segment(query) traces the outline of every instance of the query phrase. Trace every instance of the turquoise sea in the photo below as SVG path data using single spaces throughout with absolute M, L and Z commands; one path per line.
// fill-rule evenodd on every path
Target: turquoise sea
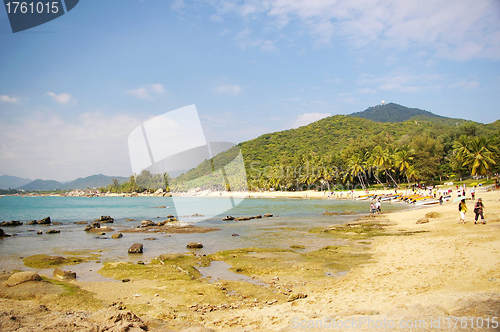
M 352 201 L 344 200 L 249 198 L 245 199 L 237 206 L 217 216 L 205 220 L 201 217 L 192 217 L 193 214 L 213 215 L 213 209 L 223 203 L 224 198 L 210 197 L 186 197 L 176 198 L 176 206 L 182 205 L 182 211 L 189 211 L 190 217 L 184 216 L 178 219 L 184 223 L 202 226 L 220 228 L 219 231 L 199 234 L 125 233 L 123 238 L 111 240 L 111 233 L 101 236 L 95 234 L 84 232 L 85 225 L 75 225 L 76 221 L 86 221 L 90 223 L 102 215 L 109 215 L 115 219 L 113 224 L 106 224 L 116 231 L 137 227 L 145 218 L 157 222 L 165 219 L 167 215 L 177 215 L 172 198 L 156 197 L 96 197 L 92 198 L 78 197 L 13 197 L 5 196 L 0 199 L 0 221 L 20 220 L 24 223 L 50 216 L 52 221 L 63 223 L 59 225 L 46 226 L 38 225 L 24 225 L 16 227 L 3 227 L 5 233 L 17 235 L 0 239 L 0 271 L 10 271 L 14 269 L 31 270 L 23 265 L 21 258 L 36 254 L 60 255 L 65 256 L 70 251 L 90 250 L 101 255 L 99 263 L 93 262 L 67 267 L 77 272 L 79 279 L 89 281 L 103 279 L 96 273 L 102 262 L 119 260 L 130 261 L 147 261 L 163 253 L 180 253 L 187 252 L 186 244 L 190 242 L 201 242 L 205 248 L 197 250 L 197 254 L 212 253 L 223 250 L 247 247 L 280 247 L 287 248 L 292 244 L 303 244 L 307 250 L 316 250 L 324 246 L 343 242 L 329 237 L 312 234 L 307 231 L 314 227 L 327 227 L 333 224 L 344 223 L 368 213 L 370 201 Z M 236 217 L 262 215 L 272 212 L 273 218 L 254 219 L 247 221 L 237 221 L 223 222 L 222 218 L 228 214 Z M 385 203 L 382 210 L 387 212 L 413 208 L 403 203 Z M 139 242 L 144 245 L 144 253 L 140 255 L 130 255 L 126 252 L 132 244 Z M 321 214 L 327 211 L 342 212 L 348 210 L 356 212 L 354 216 L 326 216 Z M 60 234 L 44 234 L 49 229 L 61 230 Z M 36 235 L 39 230 L 44 231 L 43 235 Z M 147 238 L 156 238 L 156 240 L 144 240 Z

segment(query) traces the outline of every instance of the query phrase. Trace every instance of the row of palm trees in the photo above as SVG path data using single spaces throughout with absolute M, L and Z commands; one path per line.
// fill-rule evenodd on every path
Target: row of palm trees
M 409 187 L 413 183 L 426 179 L 417 165 L 422 165 L 422 161 L 416 165 L 415 160 L 417 156 L 416 152 L 407 145 L 400 148 L 387 147 L 383 148 L 379 145 L 369 151 L 363 150 L 352 154 L 347 160 L 344 167 L 333 166 L 331 156 L 321 158 L 313 153 L 298 159 L 290 165 L 284 166 L 280 165 L 268 166 L 260 174 L 249 175 L 249 188 L 253 190 L 274 188 L 287 190 L 294 189 L 331 189 L 332 184 L 338 184 L 351 186 L 358 185 L 364 188 L 376 183 L 385 187 L 391 185 L 399 187 L 402 182 L 407 182 Z M 468 137 L 463 135 L 454 142 L 451 156 L 447 158 L 441 158 L 443 162 L 450 161 L 453 170 L 463 169 L 471 175 L 488 175 L 496 164 L 495 159 L 499 158 L 498 149 L 494 142 L 483 137 Z

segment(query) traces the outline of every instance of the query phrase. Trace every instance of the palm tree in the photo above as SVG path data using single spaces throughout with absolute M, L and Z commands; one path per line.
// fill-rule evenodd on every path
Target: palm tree
M 410 181 L 408 177 L 407 171 L 410 166 L 411 166 L 411 162 L 413 161 L 413 156 L 410 155 L 413 153 L 413 150 L 408 149 L 408 147 L 406 147 L 401 150 L 397 151 L 395 155 L 395 164 L 401 173 L 404 173 L 407 179 L 409 185 Z
M 497 163 L 494 160 L 494 153 L 498 151 L 497 147 L 492 144 L 491 140 L 488 140 L 484 137 L 474 137 L 469 141 L 467 145 L 468 149 L 468 153 L 463 156 L 463 166 L 467 166 L 471 171 L 471 176 L 478 175 L 485 175 L 489 172 L 491 167 Z
M 372 155 L 374 159 L 373 158 L 374 165 L 379 167 L 383 170 L 386 175 L 386 179 L 388 176 L 395 184 L 399 186 L 397 183 L 390 174 L 390 171 L 392 171 L 393 161 L 393 157 L 389 150 L 387 149 L 383 150 L 380 146 L 376 146 L 373 151 Z
M 363 189 L 367 188 L 364 182 L 363 177 L 365 174 L 365 170 L 363 167 L 365 163 L 364 162 L 362 158 L 359 154 L 355 154 L 349 159 L 348 164 L 348 171 L 351 175 L 351 179 L 353 176 L 357 176 Z

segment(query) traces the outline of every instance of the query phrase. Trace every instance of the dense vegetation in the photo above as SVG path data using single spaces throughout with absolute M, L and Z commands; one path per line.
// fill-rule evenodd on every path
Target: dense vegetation
M 498 147 L 500 143 L 500 120 L 487 125 L 470 121 L 440 117 L 424 111 L 410 112 L 411 118 L 402 122 L 397 121 L 408 116 L 394 113 L 395 103 L 379 107 L 379 112 L 368 111 L 377 122 L 360 117 L 336 115 L 302 127 L 263 135 L 257 138 L 240 144 L 174 179 L 169 179 L 170 189 L 181 192 L 194 187 L 217 190 L 232 189 L 266 190 L 270 189 L 285 190 L 322 189 L 365 187 L 374 185 L 391 186 L 410 185 L 416 183 L 433 183 L 473 176 L 487 176 L 500 172 L 500 157 Z M 134 180 L 132 176 L 130 181 L 115 188 L 126 191 L 134 189 L 166 187 L 160 175 L 152 175 L 144 172 Z M 247 181 L 242 178 L 236 160 L 241 150 Z M 395 122 L 382 122 L 388 112 L 392 114 Z

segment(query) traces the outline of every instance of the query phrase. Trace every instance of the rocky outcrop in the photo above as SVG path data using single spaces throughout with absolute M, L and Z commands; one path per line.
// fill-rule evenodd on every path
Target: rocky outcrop
M 3 237 L 10 237 L 11 235 L 5 233 L 3 229 L 0 229 L 0 238 Z
M 203 248 L 203 245 L 201 243 L 191 242 L 187 244 L 187 248 L 194 249 L 198 249 Z
M 148 220 L 144 220 L 141 222 L 141 226 L 143 227 L 156 226 L 156 223 L 152 222 L 154 221 Z
M 272 217 L 273 217 L 273 214 L 269 213 L 266 213 L 263 217 L 267 218 Z
M 46 230 L 46 234 L 59 234 L 60 232 L 60 230 L 57 230 L 51 229 L 47 231 Z
M 96 221 L 102 223 L 113 223 L 114 221 L 114 219 L 112 217 L 108 216 L 102 216 L 98 219 L 93 221 Z
M 115 230 L 106 226 L 102 228 L 99 222 L 94 222 L 90 225 L 87 225 L 84 231 L 89 232 L 111 232 Z
M 422 224 L 429 223 L 429 219 L 427 218 L 421 218 L 417 220 L 416 224 Z
M 222 219 L 224 221 L 230 221 L 235 219 L 235 217 L 231 216 L 227 216 Z
M 47 218 L 43 218 L 43 219 L 38 221 L 37 223 L 41 225 L 50 225 L 51 223 L 51 218 L 49 217 L 45 217 Z
M 86 221 L 79 221 L 74 223 L 75 224 L 85 224 L 85 225 L 89 223 Z
M 24 272 L 19 272 L 11 275 L 7 281 L 6 280 L 6 285 L 10 287 L 16 286 L 22 283 L 29 282 L 38 281 L 42 281 L 42 278 L 37 273 L 30 271 L 26 271 Z
M 112 234 L 111 238 L 114 239 L 118 239 L 124 236 L 123 235 L 122 233 L 115 233 L 113 234 Z
M 0 226 L 5 227 L 13 227 L 23 225 L 23 223 L 19 221 L 11 221 L 7 222 L 5 221 L 0 223 Z
M 53 276 L 58 278 L 62 280 L 72 280 L 76 279 L 76 272 L 66 271 L 63 270 L 59 268 L 56 268 L 53 273 Z
M 135 243 L 128 249 L 128 253 L 143 253 L 143 244 L 139 243 Z

